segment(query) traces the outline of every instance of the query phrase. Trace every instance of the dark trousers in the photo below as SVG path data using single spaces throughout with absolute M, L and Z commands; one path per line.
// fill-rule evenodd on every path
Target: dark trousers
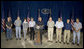
M 42 45 L 42 35 L 43 31 L 44 30 L 40 29 L 40 39 Z
M 34 40 L 34 28 L 32 27 L 30 27 L 30 40 Z
M 12 37 L 12 29 L 8 29 L 7 27 L 6 37 L 7 39 L 11 39 Z
M 40 38 L 42 41 L 42 31 L 44 31 L 40 29 Z
M 27 35 L 31 34 L 29 32 L 29 26 L 27 29 Z

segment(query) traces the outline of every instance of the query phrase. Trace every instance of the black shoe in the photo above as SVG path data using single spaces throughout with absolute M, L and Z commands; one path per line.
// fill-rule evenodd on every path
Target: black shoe
M 26 38 L 25 41 L 27 40 Z
M 12 39 L 13 38 L 9 39 L 12 40 Z
M 49 41 L 52 43 L 54 41 Z
M 17 37 L 16 40 L 18 40 Z
M 49 39 L 48 42 L 50 42 Z
M 34 40 L 33 38 L 32 40 Z
M 79 44 L 76 45 L 79 46 Z
M 63 42 L 64 44 L 66 43 L 64 42 Z
M 57 43 L 57 42 L 58 41 L 54 42 Z
M 67 45 L 69 44 L 68 42 Z
M 21 38 L 18 39 L 21 40 Z
M 61 43 L 60 41 L 59 43 Z
M 8 39 L 5 40 L 8 41 Z
M 75 45 L 75 43 L 71 43 L 74 45 Z

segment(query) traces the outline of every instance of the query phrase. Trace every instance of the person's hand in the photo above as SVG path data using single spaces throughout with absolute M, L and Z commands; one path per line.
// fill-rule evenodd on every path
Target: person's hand
M 76 31 L 77 33 L 77 30 Z
M 37 26 L 39 30 L 40 27 L 41 26 Z
M 35 27 L 38 29 L 41 27 L 39 26 Z
M 7 26 L 7 28 L 11 28 L 9 27 Z
M 11 27 L 8 28 L 11 29 Z
M 78 32 L 79 32 L 80 28 L 77 30 L 75 31 Z
M 59 31 L 61 28 L 58 28 Z
M 79 30 L 76 30 L 76 32 L 79 32 Z
M 79 32 L 79 30 L 76 31 Z
M 77 31 L 78 33 L 80 29 L 78 29 Z

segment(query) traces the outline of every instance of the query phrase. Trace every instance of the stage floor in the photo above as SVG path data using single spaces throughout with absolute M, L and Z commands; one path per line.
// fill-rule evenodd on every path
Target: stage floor
M 80 41 L 80 45 L 78 47 L 75 43 L 75 45 L 72 45 L 72 41 L 70 42 L 70 44 L 66 45 L 68 44 L 63 44 L 63 41 L 60 45 L 60 43 L 55 43 L 55 33 L 54 35 L 54 39 L 52 43 L 51 42 L 47 42 L 47 33 L 43 34 L 42 38 L 43 36 L 42 45 L 34 45 L 33 41 L 30 41 L 28 34 L 27 36 L 27 40 L 25 41 L 23 40 L 23 36 L 21 40 L 16 40 L 15 35 L 14 33 L 13 35 L 13 39 L 11 40 L 6 41 L 5 34 L 6 33 L 1 33 L 1 48 L 83 48 L 83 33 L 81 33 L 81 35 L 80 39 L 81 37 Z M 72 40 L 72 34 L 71 35 L 71 40 Z M 62 39 L 63 39 L 63 38 L 62 37 Z M 76 39 L 76 41 L 77 41 L 77 40 Z

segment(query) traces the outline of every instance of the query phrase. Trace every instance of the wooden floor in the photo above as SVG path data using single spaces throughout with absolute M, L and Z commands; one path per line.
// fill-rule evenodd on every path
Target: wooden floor
M 68 44 L 63 44 L 63 41 L 61 44 L 59 43 L 55 43 L 56 38 L 55 40 L 55 33 L 54 35 L 54 39 L 52 43 L 51 42 L 47 42 L 47 33 L 46 33 L 42 35 L 43 39 L 42 41 L 42 45 L 34 45 L 34 42 L 32 41 L 30 41 L 28 34 L 27 36 L 27 40 L 25 41 L 23 40 L 23 36 L 21 40 L 16 40 L 15 35 L 14 33 L 13 35 L 13 39 L 11 40 L 6 41 L 6 38 L 4 33 L 1 33 L 1 48 L 83 48 L 83 33 L 81 33 L 81 35 L 80 39 L 81 37 L 80 41 L 80 45 L 78 47 L 75 43 L 75 45 L 72 45 L 72 33 L 71 35 L 71 39 L 70 44 L 66 45 Z M 61 39 L 63 40 L 63 38 Z M 77 41 L 77 40 L 76 39 L 76 41 Z

